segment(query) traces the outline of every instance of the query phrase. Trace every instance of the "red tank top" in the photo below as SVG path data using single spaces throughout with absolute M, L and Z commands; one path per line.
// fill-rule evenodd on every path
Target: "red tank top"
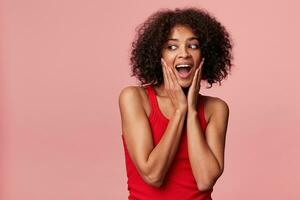
M 143 181 L 129 155 L 124 138 L 122 133 L 122 138 L 125 155 L 126 170 L 128 179 L 127 181 L 129 194 L 128 199 L 131 200 L 211 200 L 211 194 L 213 189 L 203 192 L 199 191 L 193 175 L 189 160 L 188 153 L 186 127 L 184 127 L 180 142 L 178 148 L 178 150 L 170 167 L 166 175 L 162 186 L 158 188 L 152 186 Z M 154 146 L 158 144 L 168 124 L 168 120 L 160 110 L 157 101 L 155 91 L 152 85 L 146 85 L 146 89 L 151 109 L 149 121 L 151 127 Z M 198 109 L 200 125 L 205 134 L 206 124 L 204 114 L 204 103 L 198 100 Z

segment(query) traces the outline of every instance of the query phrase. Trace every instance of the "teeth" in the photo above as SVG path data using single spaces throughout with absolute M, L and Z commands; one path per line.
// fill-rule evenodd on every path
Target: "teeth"
M 191 67 L 191 65 L 187 64 L 179 64 L 175 66 L 177 67 L 175 68 L 187 67 Z

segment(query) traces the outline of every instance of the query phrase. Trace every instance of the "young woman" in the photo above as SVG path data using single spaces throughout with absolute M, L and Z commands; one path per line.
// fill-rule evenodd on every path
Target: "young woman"
M 128 180 L 129 200 L 209 200 L 215 183 L 224 171 L 224 161 L 225 139 L 229 115 L 229 107 L 225 101 L 217 97 L 207 96 L 200 94 L 201 80 L 206 80 L 212 88 L 213 83 L 220 82 L 227 77 L 232 65 L 232 42 L 226 29 L 211 15 L 205 11 L 197 8 L 187 8 L 171 10 L 160 10 L 149 17 L 138 29 L 137 36 L 133 42 L 131 56 L 132 76 L 136 76 L 141 84 L 137 86 L 128 86 L 122 89 L 119 98 L 119 103 L 122 125 L 122 136 L 126 161 L 126 167 Z

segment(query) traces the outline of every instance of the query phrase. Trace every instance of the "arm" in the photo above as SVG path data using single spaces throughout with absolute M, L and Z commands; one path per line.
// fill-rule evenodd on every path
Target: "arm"
M 188 150 L 192 171 L 197 183 L 199 190 L 203 191 L 211 189 L 214 185 L 217 180 L 223 172 L 224 168 L 224 156 L 225 140 L 228 121 L 229 113 L 229 109 L 226 103 L 220 99 L 216 98 L 213 105 L 214 109 L 208 124 L 206 128 L 205 136 L 200 126 L 198 115 L 196 111 L 194 110 L 188 112 L 187 123 Z
M 176 109 L 159 143 L 154 148 L 151 131 L 147 116 L 142 105 L 142 100 L 139 93 L 135 87 L 127 87 L 121 91 L 119 98 L 119 105 L 122 123 L 122 128 L 126 144 L 130 157 L 137 168 L 141 176 L 145 182 L 153 186 L 157 187 L 161 186 L 165 175 L 173 159 L 178 147 L 186 113 L 186 110 Z

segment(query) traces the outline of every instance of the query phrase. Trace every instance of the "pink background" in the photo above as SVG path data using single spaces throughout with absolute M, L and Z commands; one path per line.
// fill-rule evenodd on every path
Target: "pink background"
M 180 1 L 168 0 L 142 1 L 138 0 L 124 1 L 102 1 L 88 0 L 84 1 L 56 0 L 43 1 L 39 0 L 1 0 L 0 37 L 1 140 L 0 200 L 98 200 L 103 199 L 114 200 L 127 199 L 127 191 L 124 154 L 121 139 L 121 126 L 118 105 L 118 94 L 123 87 L 136 84 L 135 79 L 129 76 L 130 70 L 128 59 L 130 45 L 134 35 L 134 28 L 159 8 L 171 8 L 190 5 L 205 8 L 219 19 L 227 28 L 234 40 L 234 67 L 231 75 L 221 85 L 208 90 L 203 86 L 201 90 L 204 95 L 217 96 L 225 100 L 230 107 L 230 116 L 226 140 L 225 161 L 225 171 L 214 187 L 213 200 L 251 199 L 294 200 L 300 199 L 299 185 L 300 181 L 300 151 L 299 104 L 300 100 L 298 79 L 300 71 L 299 50 L 300 44 L 299 3 L 295 1 L 237 1 Z

